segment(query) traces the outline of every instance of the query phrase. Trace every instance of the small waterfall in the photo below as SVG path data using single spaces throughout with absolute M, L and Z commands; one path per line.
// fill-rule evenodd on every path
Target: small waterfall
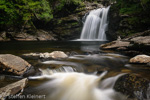
M 125 100 L 126 98 L 125 96 L 119 93 L 114 90 L 113 91 L 113 86 L 116 81 L 121 75 L 120 75 L 113 77 L 107 79 L 103 81 L 104 80 L 101 80 L 104 75 L 106 75 L 106 72 L 102 73 L 100 76 L 84 74 L 84 73 L 71 72 L 69 73 L 54 73 L 50 75 L 45 75 L 33 77 L 29 77 L 29 79 L 45 79 L 43 78 L 49 79 L 53 79 L 45 83 L 39 87 L 41 91 L 43 87 L 46 92 L 46 89 L 49 94 L 45 100 Z M 52 91 L 51 94 L 50 92 L 50 90 Z M 100 84 L 100 88 L 99 86 Z M 107 85 L 104 85 L 105 84 Z
M 105 32 L 107 31 L 108 21 L 107 22 L 107 17 L 110 6 L 106 7 L 108 8 L 101 8 L 94 10 L 92 10 L 86 18 L 82 31 L 80 38 L 82 40 L 94 40 L 105 41 L 107 40 Z

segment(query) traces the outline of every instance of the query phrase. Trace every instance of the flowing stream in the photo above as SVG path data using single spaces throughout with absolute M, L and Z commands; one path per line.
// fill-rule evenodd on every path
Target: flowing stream
M 140 67 L 139 65 L 132 65 L 128 63 L 129 57 L 116 53 L 108 51 L 109 52 L 105 52 L 99 49 L 100 44 L 107 43 L 100 41 L 66 41 L 60 42 L 4 42 L 0 44 L 0 53 L 8 53 L 23 57 L 26 60 L 36 68 L 42 72 L 41 75 L 35 76 L 30 76 L 29 79 L 28 85 L 23 92 L 22 97 L 18 97 L 17 100 L 23 100 L 21 99 L 28 100 L 123 100 L 127 97 L 120 93 L 116 92 L 113 87 L 118 77 L 124 73 L 135 73 L 147 78 L 150 79 L 149 74 L 149 69 L 144 66 Z M 27 57 L 27 58 L 22 56 L 22 54 L 34 52 L 51 52 L 54 51 L 63 51 L 71 55 L 66 59 L 58 60 L 43 60 Z M 1 87 L 13 82 L 17 79 L 6 76 L 8 77 L 0 77 L 0 81 Z M 12 96 L 9 100 L 14 100 Z M 140 100 L 144 100 L 142 96 Z M 147 94 L 149 97 L 149 92 Z M 138 94 L 140 97 L 139 91 Z M 149 99 L 144 99 L 147 100 Z

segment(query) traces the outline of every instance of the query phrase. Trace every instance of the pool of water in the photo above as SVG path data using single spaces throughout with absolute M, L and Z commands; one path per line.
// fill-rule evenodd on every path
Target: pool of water
M 94 41 L 90 41 L 86 42 L 82 41 L 56 41 L 44 42 L 46 41 L 42 42 L 16 42 L 18 41 L 14 42 L 10 41 L 8 42 L 0 42 L 0 53 L 2 54 L 6 53 L 4 54 L 12 53 L 10 54 L 20 55 L 24 53 L 37 52 L 50 52 L 58 50 L 66 52 L 75 51 L 81 53 L 81 52 L 90 51 L 99 51 L 99 48 L 100 44 L 106 43 L 107 42 Z

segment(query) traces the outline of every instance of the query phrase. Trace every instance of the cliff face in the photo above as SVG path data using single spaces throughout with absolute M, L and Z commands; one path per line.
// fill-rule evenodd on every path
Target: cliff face
M 75 10 L 70 14 L 66 16 L 62 17 L 58 17 L 54 19 L 52 23 L 52 28 L 53 26 L 52 31 L 55 33 L 53 34 L 57 34 L 58 38 L 62 40 L 77 39 L 80 37 L 81 32 L 83 24 L 82 22 L 82 18 L 85 14 L 94 9 L 103 7 L 102 4 L 96 3 L 84 2 L 85 5 L 83 6 L 78 6 L 76 10 Z
M 116 0 L 116 2 L 115 3 L 111 5 L 109 16 L 109 29 L 107 33 L 109 39 L 113 39 L 111 40 L 117 39 L 118 35 L 119 36 L 122 38 L 124 38 L 131 35 L 139 32 L 143 32 L 150 29 L 150 18 L 149 20 L 150 14 L 148 13 L 150 9 L 150 2 L 149 0 L 141 1 L 132 1 L 134 0 L 128 1 L 120 0 Z
M 108 16 L 109 25 L 108 26 L 108 31 L 106 32 L 108 40 L 115 40 L 117 37 L 117 32 L 120 26 L 119 24 L 121 20 L 121 15 L 120 17 L 119 12 L 117 8 L 113 6 L 115 5 L 114 4 L 112 5 L 111 5 Z

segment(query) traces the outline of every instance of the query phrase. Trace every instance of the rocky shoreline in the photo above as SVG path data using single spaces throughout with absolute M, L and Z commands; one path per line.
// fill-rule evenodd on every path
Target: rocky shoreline
M 140 33 L 137 33 L 133 35 L 122 39 L 119 36 L 117 40 L 110 42 L 106 44 L 101 45 L 100 48 L 103 50 L 111 50 L 118 51 L 122 53 L 132 57 L 140 54 L 145 54 L 150 55 L 150 51 L 149 53 L 150 47 L 150 30 L 145 31 Z

